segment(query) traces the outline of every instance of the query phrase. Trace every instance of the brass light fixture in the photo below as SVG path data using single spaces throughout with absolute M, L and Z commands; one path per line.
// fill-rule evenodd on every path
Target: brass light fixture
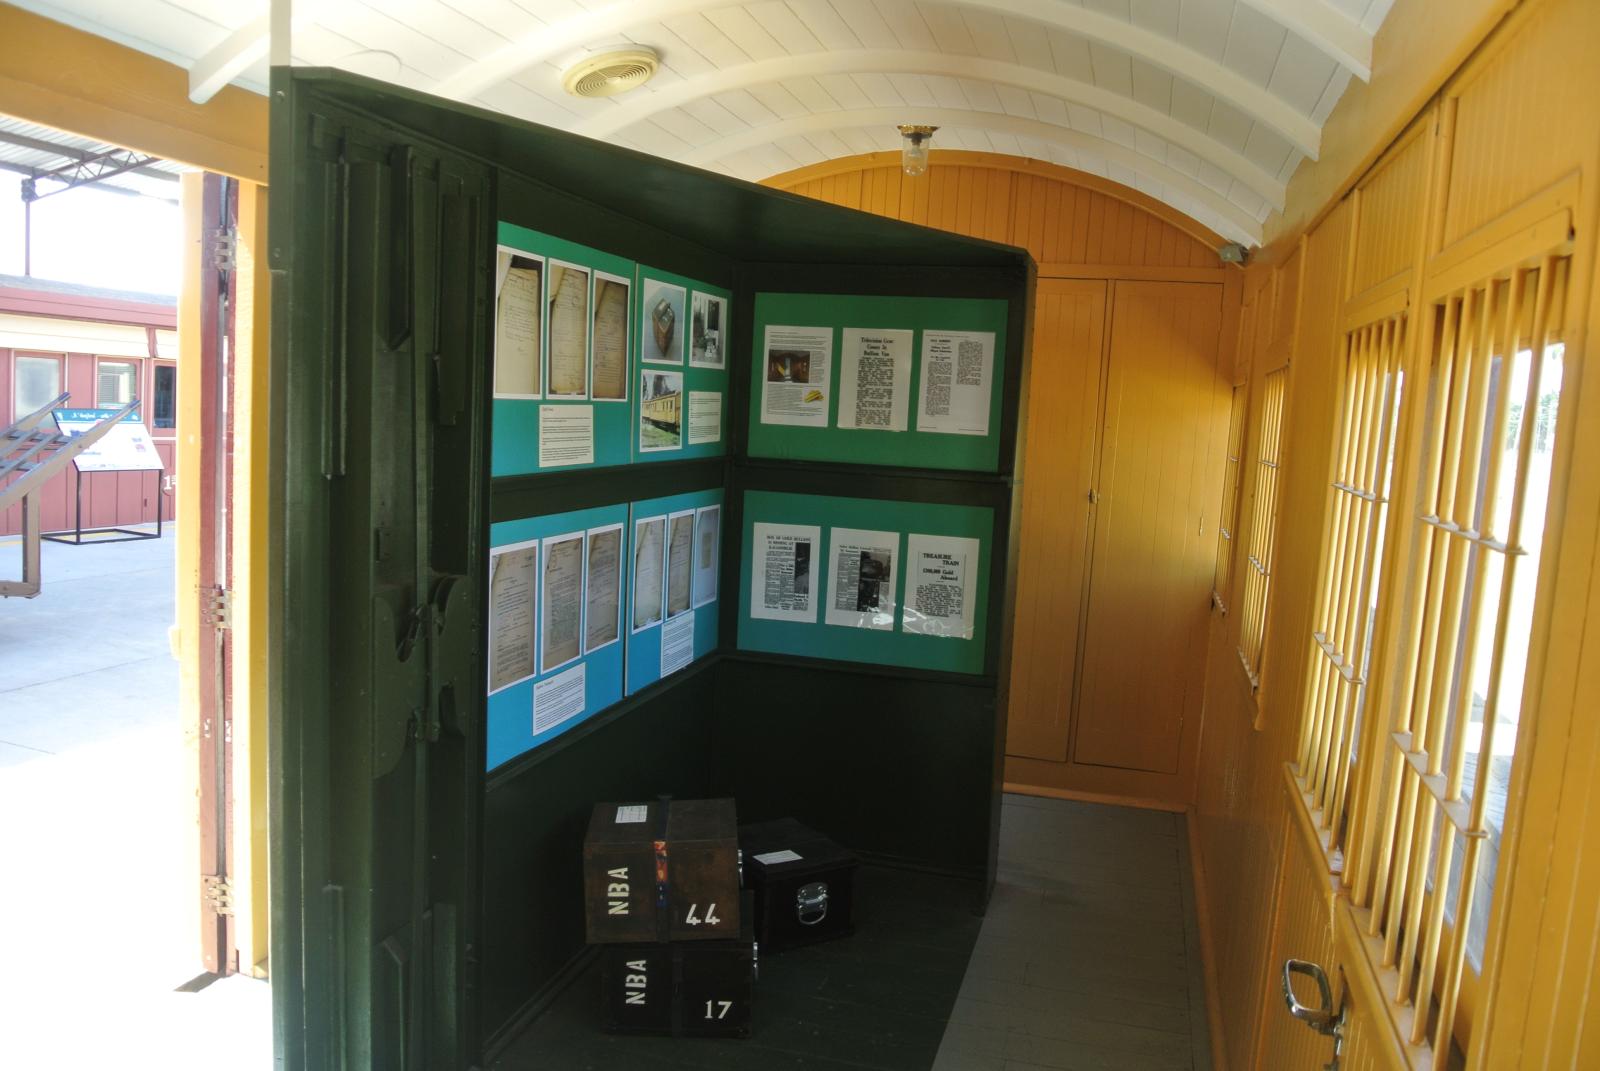
M 898 129 L 904 140 L 902 151 L 902 169 L 907 176 L 919 176 L 926 172 L 928 164 L 928 155 L 931 138 L 938 127 L 927 125 L 899 125 Z

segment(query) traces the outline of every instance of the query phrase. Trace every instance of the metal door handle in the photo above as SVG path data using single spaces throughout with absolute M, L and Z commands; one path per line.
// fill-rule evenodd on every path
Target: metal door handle
M 1328 977 L 1320 966 L 1311 962 L 1290 958 L 1285 961 L 1282 979 L 1282 988 L 1287 1007 L 1291 1015 L 1321 1033 L 1332 1035 L 1339 1029 L 1340 1017 L 1334 1013 L 1332 992 Z M 1315 1008 L 1301 1003 L 1295 995 L 1292 984 L 1293 974 L 1302 974 L 1314 980 L 1317 986 L 1321 1000 L 1321 1007 Z

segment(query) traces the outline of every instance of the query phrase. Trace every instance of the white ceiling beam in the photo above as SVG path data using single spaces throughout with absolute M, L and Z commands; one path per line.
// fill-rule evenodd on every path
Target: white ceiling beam
M 1358 22 L 1324 0 L 1240 0 L 1270 18 L 1289 31 L 1302 38 L 1365 82 L 1371 79 L 1372 45 L 1373 35 Z
M 1057 0 L 949 0 L 952 4 L 991 11 L 1084 37 L 1142 58 L 1186 80 L 1281 134 L 1305 155 L 1315 160 L 1319 152 L 1320 128 L 1316 122 L 1284 100 L 1230 68 L 1179 41 L 1104 14 Z M 613 38 L 638 26 L 727 5 L 730 0 L 618 0 L 610 5 L 562 20 L 517 39 L 438 82 L 432 92 L 464 101 L 534 65 L 563 56 L 596 40 Z
M 601 140 L 667 110 L 722 93 L 809 76 L 858 73 L 930 75 L 981 80 L 1011 86 L 1090 107 L 1134 125 L 1181 148 L 1225 172 L 1280 210 L 1284 207 L 1285 183 L 1240 153 L 1174 117 L 1117 92 L 1023 65 L 962 55 L 882 49 L 826 51 L 762 61 L 716 70 L 655 89 L 618 98 L 618 105 L 572 125 L 571 131 Z
M 223 41 L 195 60 L 189 67 L 189 100 L 203 105 L 251 66 L 267 55 L 271 37 L 271 13 L 265 12 L 235 30 Z
M 293 31 L 315 22 L 318 15 L 327 15 L 335 0 L 299 0 L 270 0 L 266 9 L 235 30 L 224 40 L 189 64 L 189 100 L 203 105 L 265 56 L 273 65 L 289 65 Z
M 760 125 L 698 146 L 679 158 L 683 163 L 708 168 L 731 155 L 786 138 L 850 128 L 889 128 L 897 124 L 920 124 L 992 131 L 1033 139 L 1093 154 L 1155 181 L 1205 206 L 1229 226 L 1227 237 L 1253 245 L 1261 244 L 1261 224 L 1244 210 L 1210 188 L 1167 165 L 1127 147 L 1090 134 L 1035 119 L 999 113 L 955 109 L 905 107 L 860 109 L 812 114 Z

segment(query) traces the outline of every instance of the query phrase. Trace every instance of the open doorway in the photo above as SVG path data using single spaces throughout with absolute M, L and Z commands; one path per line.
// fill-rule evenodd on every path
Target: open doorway
M 235 748 L 228 711 L 227 631 L 233 414 L 229 328 L 238 309 L 237 252 L 227 236 L 238 218 L 237 184 L 150 156 L 0 116 L 0 429 L 37 418 L 2 444 L 1 462 L 32 454 L 0 481 L 0 496 L 38 470 L 30 497 L 36 541 L 21 503 L 0 511 L 0 580 L 23 580 L 33 552 L 33 582 L 0 603 L 0 844 L 8 878 L 0 884 L 0 998 L 9 1026 L 0 1036 L 0 1066 L 213 1066 L 266 1068 L 271 1060 L 270 1001 L 261 942 L 236 939 L 239 907 L 232 882 L 234 762 L 249 763 L 249 740 Z M 71 451 L 72 434 L 103 423 L 116 433 L 51 466 L 51 458 Z M 249 793 L 241 803 L 247 828 L 252 825 Z

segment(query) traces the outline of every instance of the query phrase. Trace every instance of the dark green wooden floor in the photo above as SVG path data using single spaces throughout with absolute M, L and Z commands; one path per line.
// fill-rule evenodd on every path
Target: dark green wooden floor
M 600 1030 L 597 972 L 587 972 L 492 1065 L 494 1071 L 666 1071 L 685 1068 L 888 1071 L 1209 1070 L 1206 1023 L 1182 817 L 1168 813 L 1008 796 L 1003 817 L 1000 879 L 986 918 L 971 914 L 972 885 L 910 872 L 863 866 L 859 876 L 855 937 L 763 958 L 755 996 L 753 1036 L 741 1041 L 613 1037 Z

